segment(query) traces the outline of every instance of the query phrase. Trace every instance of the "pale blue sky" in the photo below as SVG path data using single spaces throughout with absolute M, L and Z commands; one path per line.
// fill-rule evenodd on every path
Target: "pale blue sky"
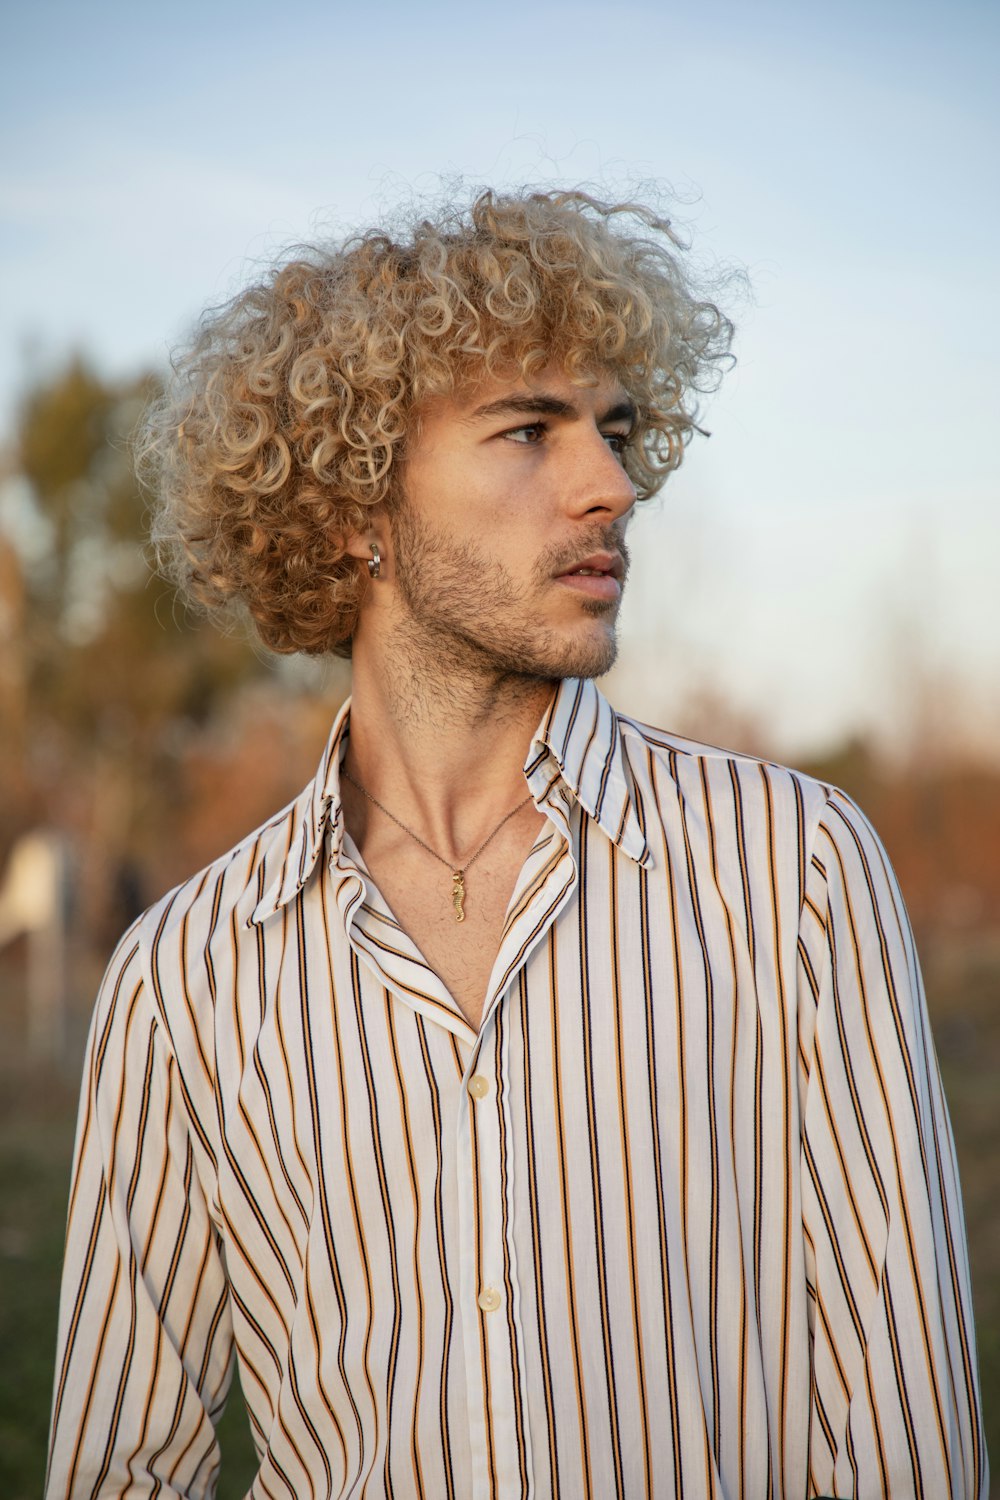
M 473 182 L 600 181 L 608 191 L 644 176 L 674 183 L 699 258 L 746 265 L 755 301 L 737 309 L 739 366 L 705 415 L 713 439 L 697 443 L 654 514 L 640 518 L 618 696 L 623 706 L 662 720 L 683 720 L 685 696 L 706 683 L 765 719 L 776 742 L 805 750 L 853 725 L 905 726 L 915 710 L 914 668 L 967 680 L 966 711 L 982 737 L 1000 736 L 1000 505 L 997 417 L 1000 337 L 997 66 L 1000 59 L 1000 11 L 993 3 L 661 4 L 345 5 L 341 3 L 58 4 L 37 0 L 6 17 L 0 80 L 0 418 L 6 425 L 29 345 L 49 360 L 76 343 L 114 372 L 159 361 L 206 301 L 223 298 L 275 246 L 334 224 L 369 222 L 402 194 L 433 188 L 439 174 L 461 173 Z

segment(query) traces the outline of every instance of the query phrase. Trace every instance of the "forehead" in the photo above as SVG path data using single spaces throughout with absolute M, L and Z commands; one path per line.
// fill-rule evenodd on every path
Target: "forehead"
M 487 375 L 464 384 L 453 393 L 429 398 L 418 407 L 416 415 L 422 427 L 454 422 L 469 427 L 507 415 L 539 413 L 571 417 L 598 415 L 629 403 L 629 395 L 619 376 L 610 370 L 597 369 L 585 379 L 571 376 L 561 365 L 552 364 L 526 377 L 519 369 L 497 375 Z

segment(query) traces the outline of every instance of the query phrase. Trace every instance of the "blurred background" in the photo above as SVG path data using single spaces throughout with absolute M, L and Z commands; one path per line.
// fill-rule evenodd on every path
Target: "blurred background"
M 657 185 L 706 277 L 742 268 L 752 290 L 729 289 L 739 364 L 702 412 L 711 440 L 696 439 L 680 472 L 636 520 L 620 661 L 606 686 L 619 708 L 679 731 L 796 763 L 846 787 L 872 817 L 898 870 L 921 948 L 935 1033 L 954 1122 L 966 1203 L 988 1434 L 1000 1453 L 1000 586 L 998 94 L 1000 11 L 987 0 L 823 5 L 794 0 L 594 4 L 512 0 L 500 6 L 317 3 L 282 10 L 250 0 L 154 7 L 40 0 L 6 12 L 0 78 L 0 1262 L 0 1493 L 15 1500 L 40 1493 L 51 1384 L 59 1265 L 81 1053 L 94 992 L 116 937 L 136 912 L 283 804 L 313 772 L 333 713 L 349 689 L 348 668 L 276 660 L 189 617 L 146 567 L 144 506 L 130 472 L 128 435 L 202 306 L 224 300 L 286 244 L 376 222 L 402 200 L 466 184 L 582 184 L 614 196 Z M 225 1420 L 223 1497 L 245 1492 L 249 1459 L 245 1421 L 234 1399 Z

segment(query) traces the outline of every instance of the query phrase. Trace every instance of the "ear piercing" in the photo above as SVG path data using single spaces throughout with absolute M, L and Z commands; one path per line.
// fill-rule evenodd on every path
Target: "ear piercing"
M 370 545 L 370 549 L 373 555 L 371 559 L 367 561 L 367 566 L 370 577 L 374 580 L 380 576 L 381 564 L 381 558 L 378 544 L 373 541 Z

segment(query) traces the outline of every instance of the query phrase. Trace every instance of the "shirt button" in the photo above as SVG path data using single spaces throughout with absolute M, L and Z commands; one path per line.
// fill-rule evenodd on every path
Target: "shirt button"
M 493 1287 L 484 1287 L 478 1297 L 478 1303 L 481 1309 L 486 1312 L 496 1311 L 501 1306 L 501 1293 Z
M 489 1082 L 487 1078 L 482 1075 L 472 1075 L 467 1087 L 471 1096 L 477 1099 L 481 1099 L 485 1097 L 489 1091 Z

